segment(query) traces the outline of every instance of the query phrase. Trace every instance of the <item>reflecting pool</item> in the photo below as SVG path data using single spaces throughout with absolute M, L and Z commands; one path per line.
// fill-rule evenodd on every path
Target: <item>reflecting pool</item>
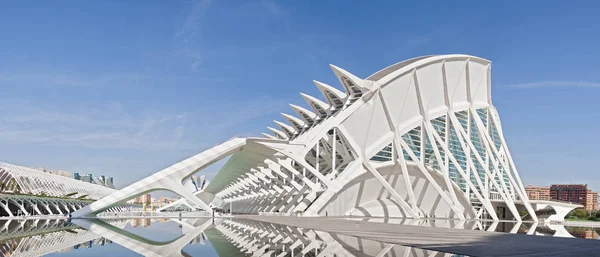
M 202 217 L 200 218 L 166 219 L 90 220 L 74 220 L 70 222 L 63 220 L 0 220 L 0 256 L 196 256 L 373 256 L 463 256 L 458 255 L 379 242 L 345 235 L 243 219 Z M 547 236 L 598 239 L 598 231 L 591 228 L 579 228 L 556 225 L 504 222 L 441 220 L 384 219 L 380 218 L 352 218 L 356 220 L 383 223 L 479 230 Z

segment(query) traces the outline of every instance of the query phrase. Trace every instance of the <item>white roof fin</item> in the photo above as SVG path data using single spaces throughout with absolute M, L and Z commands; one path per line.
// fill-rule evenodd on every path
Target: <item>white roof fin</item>
M 284 139 L 288 139 L 288 135 L 285 133 L 281 131 L 271 127 L 266 127 L 271 131 L 277 136 L 280 138 Z
M 274 120 L 273 122 L 277 124 L 280 128 L 282 128 L 285 133 L 291 138 L 296 132 L 296 130 L 292 127 L 291 126 L 279 121 Z
M 314 111 L 314 113 L 318 115 L 321 118 L 325 118 L 328 114 L 329 116 L 329 110 L 330 106 L 317 98 L 314 97 L 303 93 L 301 93 L 301 95 Z
M 314 123 L 317 116 L 316 114 L 302 107 L 292 104 L 290 104 L 290 106 L 301 118 L 308 126 L 312 126 Z
M 285 113 L 281 113 L 281 114 L 284 118 L 288 120 L 288 121 L 292 126 L 296 128 L 296 131 L 300 132 L 304 130 L 305 125 L 304 121 L 303 121 L 300 119 L 291 115 Z
M 274 139 L 278 139 L 278 138 L 272 135 L 265 133 L 261 133 L 265 138 Z
M 344 105 L 346 98 L 346 94 L 342 92 L 337 89 L 326 84 L 318 81 L 313 81 L 314 83 L 317 87 L 322 93 L 331 107 L 334 107 L 331 109 L 336 110 L 341 109 Z
M 371 91 L 370 87 L 373 84 L 366 84 L 363 79 L 361 79 L 345 70 L 334 65 L 330 64 L 330 66 L 336 76 L 347 92 L 349 96 L 347 104 L 351 104 L 363 95 Z

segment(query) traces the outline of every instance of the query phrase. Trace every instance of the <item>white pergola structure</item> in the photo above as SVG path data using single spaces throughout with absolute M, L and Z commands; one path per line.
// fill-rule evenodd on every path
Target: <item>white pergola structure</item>
M 84 197 L 90 199 L 99 199 L 116 191 L 116 190 L 102 186 L 89 183 L 58 175 L 42 172 L 31 168 L 4 163 L 0 163 L 0 192 L 15 193 L 29 195 L 39 195 L 53 197 L 64 197 L 75 198 Z
M 511 219 L 520 221 L 524 211 L 536 222 L 537 217 L 525 193 L 524 188 L 504 138 L 498 113 L 492 104 L 489 60 L 467 55 L 440 55 L 419 57 L 392 65 L 363 79 L 335 66 L 330 66 L 342 85 L 343 91 L 317 81 L 313 82 L 324 95 L 325 101 L 309 95 L 301 94 L 308 104 L 307 108 L 296 105 L 290 105 L 299 116 L 282 114 L 287 123 L 274 121 L 278 128 L 268 128 L 273 134 L 264 134 L 266 138 L 235 138 L 174 165 L 88 206 L 75 215 L 93 214 L 149 191 L 165 189 L 178 193 L 201 209 L 207 210 L 212 207 L 231 209 L 235 213 L 293 213 L 308 216 L 336 216 L 349 215 L 417 218 L 428 217 L 443 217 L 461 219 Z M 230 159 L 207 186 L 195 192 L 188 191 L 182 182 L 212 163 L 231 155 Z
M 16 216 L 19 212 L 25 215 L 64 215 L 76 211 L 96 199 L 100 199 L 117 191 L 106 187 L 85 182 L 53 174 L 46 173 L 30 168 L 4 163 L 0 163 L 0 192 L 3 193 L 0 200 L 0 216 Z M 129 206 L 116 206 L 109 211 L 117 211 L 133 209 Z

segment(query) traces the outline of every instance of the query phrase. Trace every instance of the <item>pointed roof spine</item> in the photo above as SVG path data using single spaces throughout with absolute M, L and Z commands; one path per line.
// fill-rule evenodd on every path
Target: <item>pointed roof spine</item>
M 266 133 L 260 133 L 265 137 L 271 139 L 276 139 L 278 138 L 274 136 Z
M 305 125 L 303 121 L 300 119 L 291 115 L 285 113 L 281 113 L 281 114 L 292 126 L 296 128 L 296 132 L 297 130 L 300 134 L 304 129 Z
M 325 118 L 328 114 L 329 116 L 329 110 L 330 106 L 317 98 L 314 97 L 303 93 L 301 93 L 301 95 L 314 111 L 320 118 Z
M 296 132 L 293 127 L 290 126 L 282 122 L 274 120 L 273 122 L 277 124 L 280 128 L 282 128 L 287 135 L 291 138 L 293 137 L 293 136 Z
M 330 66 L 334 73 L 350 96 L 347 104 L 351 104 L 359 98 L 365 93 L 369 92 L 370 90 L 365 84 L 363 80 L 350 73 L 345 70 L 334 65 L 330 64 Z
M 285 133 L 281 131 L 271 127 L 266 127 L 271 131 L 277 136 L 280 138 L 284 139 L 288 139 L 288 135 Z
M 290 106 L 301 118 L 306 124 L 309 127 L 313 125 L 317 116 L 316 114 L 302 107 L 292 104 L 290 104 Z
M 338 110 L 342 108 L 345 102 L 346 98 L 346 94 L 345 94 L 337 89 L 326 84 L 317 81 L 313 81 L 314 83 L 317 87 L 322 93 L 331 107 L 332 107 L 332 110 Z

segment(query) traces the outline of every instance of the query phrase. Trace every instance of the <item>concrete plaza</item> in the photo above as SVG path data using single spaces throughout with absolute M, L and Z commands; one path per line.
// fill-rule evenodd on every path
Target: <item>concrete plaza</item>
M 419 226 L 380 223 L 361 221 L 356 221 L 338 218 L 311 218 L 264 216 L 236 216 L 240 218 L 253 220 L 335 233 L 388 243 L 444 252 L 473 256 L 600 256 L 600 243 L 594 240 L 571 238 L 548 237 L 506 233 Z

